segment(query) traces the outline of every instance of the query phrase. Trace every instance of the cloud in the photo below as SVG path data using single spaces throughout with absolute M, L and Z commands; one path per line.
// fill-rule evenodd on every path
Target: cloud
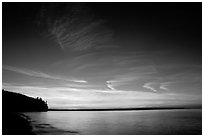
M 82 83 L 69 83 L 67 84 L 68 83 L 64 84 L 65 86 L 73 88 L 76 88 L 89 89 L 87 88 L 91 89 L 89 88 L 94 89 L 101 88 L 101 85 L 92 84 Z
M 73 82 L 86 83 L 88 82 L 84 80 L 72 80 Z
M 176 82 L 164 82 L 162 83 L 161 83 L 159 88 L 165 91 L 169 91 L 170 89 L 167 87 L 174 83 Z
M 157 90 L 152 86 L 158 83 L 152 82 L 147 82 L 149 83 L 145 83 L 143 86 L 143 88 L 145 88 L 149 89 L 154 92 L 157 92 Z
M 171 89 L 168 87 L 173 86 L 171 85 L 178 83 L 174 81 L 173 83 L 173 81 L 159 82 L 163 80 L 161 78 L 160 81 L 155 79 L 156 80 L 151 82 L 147 82 L 143 85 L 143 89 L 144 88 L 148 89 L 154 92 L 158 92 L 162 93 L 164 91 L 168 91 L 168 93 L 171 92 Z
M 110 80 L 110 82 L 116 84 L 114 85 L 119 85 L 128 84 L 126 83 L 131 82 L 139 79 L 143 77 L 139 76 L 136 75 L 134 76 L 128 73 L 127 74 L 119 75 L 116 76 L 116 79 L 112 80 Z
M 112 85 L 110 81 L 106 81 L 106 83 L 107 87 L 111 90 L 115 90 L 115 89 Z
M 52 67 L 58 69 L 60 68 L 60 72 L 64 73 L 64 75 L 69 75 L 80 76 L 88 78 L 93 77 L 108 77 L 104 80 L 115 81 L 122 81 L 119 83 L 124 83 L 128 80 L 123 80 L 125 79 L 129 79 L 130 77 L 134 79 L 143 76 L 156 74 L 158 72 L 157 71 L 152 62 L 147 59 L 143 57 L 141 52 L 137 53 L 135 53 L 127 51 L 122 52 L 122 51 L 118 52 L 110 51 L 106 52 L 102 51 L 98 51 L 96 52 L 86 53 L 76 57 L 70 58 L 65 60 L 61 60 L 57 62 L 53 63 Z M 111 84 L 117 84 L 115 83 L 117 82 L 113 83 Z M 69 70 L 69 72 L 66 71 Z
M 55 77 L 53 77 L 47 74 L 41 72 L 29 70 L 27 69 L 23 69 L 15 67 L 4 65 L 3 64 L 3 69 L 11 71 L 22 74 L 30 76 L 39 77 L 46 78 L 50 78 L 55 79 Z
M 70 49 L 72 50 L 79 51 L 91 49 L 111 48 L 115 47 L 115 45 L 111 45 L 109 42 L 113 41 L 112 40 L 113 31 L 109 29 L 105 26 L 105 21 L 101 19 L 94 19 L 94 16 L 86 6 L 82 4 L 74 4 L 70 6 L 69 4 L 64 4 L 63 2 L 63 5 L 58 4 L 54 4 L 46 5 L 42 8 L 39 15 L 40 17 L 38 22 L 40 25 L 44 25 L 47 29 L 47 33 L 43 33 L 43 35 L 47 37 L 51 40 L 56 42 L 62 50 Z M 64 12 L 56 15 L 54 12 L 57 12 L 57 10 L 63 10 Z
M 30 70 L 28 69 L 23 69 L 15 67 L 4 65 L 3 64 L 3 69 L 6 70 L 21 74 L 33 77 L 45 78 L 47 79 L 60 80 L 72 82 L 82 83 L 86 83 L 88 82 L 84 80 L 70 79 L 66 78 L 52 75 L 47 74 L 42 72 Z
M 119 94 L 124 92 L 122 91 L 114 92 L 110 92 L 110 90 L 98 89 L 93 89 L 93 87 L 86 88 L 76 87 L 78 86 L 72 87 L 69 86 L 71 85 L 57 86 L 48 87 L 42 86 L 34 86 L 19 84 L 7 83 L 3 82 L 2 87 L 5 89 L 7 89 L 15 92 L 17 92 L 15 91 L 24 93 L 29 94 L 32 96 L 41 96 L 45 98 L 47 97 L 51 98 L 50 97 L 54 98 L 52 97 L 69 98 L 64 95 L 68 95 L 70 96 L 75 95 L 79 97 L 79 99 L 81 95 L 85 96 L 98 95 L 102 95 Z
M 19 84 L 6 83 L 2 83 L 3 87 L 7 90 L 8 90 L 25 94 L 29 96 L 35 97 L 39 96 L 48 101 L 49 107 L 55 107 L 55 106 L 59 108 L 62 107 L 69 108 L 73 105 L 77 106 L 77 108 L 84 107 L 93 107 L 93 106 L 98 108 L 101 107 L 129 107 L 150 106 L 158 106 L 158 104 L 162 104 L 161 105 L 165 104 L 167 105 L 188 103 L 197 102 L 201 100 L 201 96 L 195 95 L 194 94 L 190 95 L 181 93 L 172 93 L 170 94 L 165 92 L 165 94 L 156 94 L 153 92 L 145 92 L 137 90 L 129 91 L 128 92 L 124 90 L 112 90 L 94 89 L 92 88 L 88 89 L 72 88 L 65 86 L 46 87 L 42 86 L 31 86 Z

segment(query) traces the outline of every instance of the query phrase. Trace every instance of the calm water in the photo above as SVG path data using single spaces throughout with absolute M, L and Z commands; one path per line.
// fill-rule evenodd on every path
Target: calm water
M 134 111 L 60 111 L 38 112 L 33 112 L 25 113 L 31 120 L 34 128 L 33 131 L 37 134 L 81 134 L 88 135 L 92 134 L 97 135 L 132 135 L 130 134 L 139 135 L 144 135 L 161 134 L 165 135 L 170 134 L 202 134 L 202 110 L 198 109 L 193 110 L 156 110 Z

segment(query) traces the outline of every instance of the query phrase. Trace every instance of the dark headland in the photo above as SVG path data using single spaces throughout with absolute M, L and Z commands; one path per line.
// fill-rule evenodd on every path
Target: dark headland
M 22 114 L 21 112 L 37 112 L 46 111 L 48 110 L 48 106 L 47 103 L 40 98 L 34 98 L 26 96 L 22 94 L 12 92 L 4 90 L 2 90 L 2 134 L 5 135 L 30 135 L 34 134 L 32 131 L 32 127 L 29 118 Z

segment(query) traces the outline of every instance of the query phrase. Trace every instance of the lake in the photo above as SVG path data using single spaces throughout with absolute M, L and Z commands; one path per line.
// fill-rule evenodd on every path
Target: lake
M 58 135 L 62 134 L 73 135 L 171 135 L 202 134 L 202 109 L 185 109 L 183 110 L 147 110 L 125 111 L 59 111 L 37 112 L 31 112 L 23 113 L 30 118 L 33 128 L 33 132 L 40 135 Z

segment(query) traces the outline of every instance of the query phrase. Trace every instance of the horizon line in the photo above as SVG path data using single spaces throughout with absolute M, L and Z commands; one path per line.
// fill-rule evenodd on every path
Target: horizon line
M 48 111 L 117 111 L 132 110 L 160 110 L 175 109 L 202 109 L 202 105 L 197 105 L 193 106 L 186 106 L 170 107 L 151 107 L 135 108 L 76 108 L 62 109 L 58 108 L 60 109 L 52 108 L 48 109 Z

